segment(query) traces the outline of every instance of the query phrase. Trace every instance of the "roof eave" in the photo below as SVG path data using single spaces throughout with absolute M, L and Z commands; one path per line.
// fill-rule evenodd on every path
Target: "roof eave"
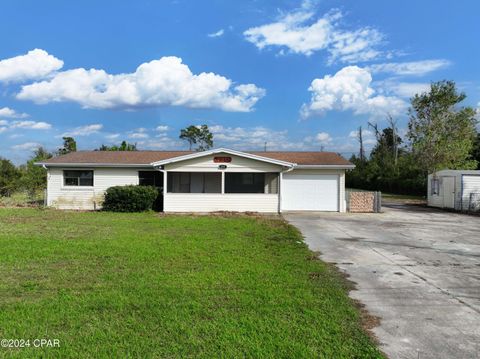
M 281 166 L 289 167 L 293 167 L 297 164 L 291 162 L 276 160 L 271 158 L 233 150 L 225 148 L 217 148 L 219 149 L 214 149 L 190 154 L 171 158 L 159 161 L 152 162 L 151 165 L 154 166 L 158 166 L 176 162 L 179 162 L 187 160 L 206 156 L 219 153 L 225 153 L 238 156 L 256 160 L 274 164 Z
M 147 167 L 149 168 L 153 166 L 149 163 L 135 164 L 112 163 L 56 163 L 40 162 L 36 162 L 33 164 L 38 166 L 55 167 L 143 167 L 143 168 Z
M 354 169 L 355 167 L 356 166 L 352 164 L 344 165 L 336 164 L 334 165 L 299 165 L 295 166 L 295 169 Z

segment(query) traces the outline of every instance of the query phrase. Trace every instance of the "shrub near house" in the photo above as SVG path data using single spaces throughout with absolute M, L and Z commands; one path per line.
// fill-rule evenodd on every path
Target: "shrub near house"
M 107 211 L 120 212 L 141 212 L 151 210 L 158 195 L 158 191 L 155 187 L 149 186 L 141 186 L 130 185 L 126 186 L 116 186 L 108 188 L 105 193 L 105 200 L 103 204 L 103 209 Z

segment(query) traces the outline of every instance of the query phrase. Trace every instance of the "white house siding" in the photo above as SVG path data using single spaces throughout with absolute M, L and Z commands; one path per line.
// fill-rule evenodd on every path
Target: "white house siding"
M 94 187 L 85 187 L 63 186 L 63 169 L 49 168 L 48 172 L 47 193 L 47 205 L 61 209 L 70 209 L 91 210 L 100 208 L 103 201 L 104 192 L 108 187 L 123 185 L 134 185 L 138 184 L 138 171 L 147 169 L 135 168 L 94 168 L 94 183 Z M 75 170 L 75 168 L 68 168 L 68 170 Z M 85 170 L 88 168 L 81 168 Z
M 217 194 L 209 193 L 205 194 L 197 193 L 168 193 L 165 195 L 164 208 L 164 212 L 203 212 L 226 211 L 232 211 L 245 212 L 249 211 L 256 212 L 264 212 L 271 213 L 278 212 L 278 194 Z
M 281 166 L 265 162 L 242 157 L 219 152 L 218 154 L 201 157 L 174 163 L 166 164 L 164 170 L 178 172 L 200 172 L 219 171 L 219 165 L 227 165 L 225 172 L 278 172 L 282 170 Z M 233 160 L 228 163 L 214 163 L 214 157 L 229 157 Z
M 345 170 L 314 169 L 296 169 L 288 173 L 312 175 L 312 174 L 319 175 L 338 175 L 339 177 L 338 199 L 339 207 L 339 212 L 346 212 L 345 189 Z M 281 191 L 281 184 L 280 189 Z

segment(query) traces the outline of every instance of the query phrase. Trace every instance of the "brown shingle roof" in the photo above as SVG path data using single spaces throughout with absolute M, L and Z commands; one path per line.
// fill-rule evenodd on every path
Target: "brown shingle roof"
M 130 165 L 138 164 L 147 165 L 154 162 L 185 155 L 192 153 L 191 151 L 77 151 L 41 162 L 47 164 L 115 164 L 119 165 L 123 164 Z M 351 163 L 338 154 L 333 152 L 296 152 L 269 151 L 265 152 L 247 152 L 256 155 L 297 164 L 300 165 L 351 165 Z
M 43 162 L 47 164 L 63 163 L 74 164 L 76 163 L 81 164 L 89 163 L 87 164 L 149 164 L 153 162 L 189 154 L 192 151 L 79 151 L 52 158 Z
M 269 152 L 248 152 L 257 155 L 267 157 L 278 160 L 295 163 L 299 165 L 352 165 L 351 163 L 340 155 L 336 153 L 332 152 L 293 152 L 283 151 L 273 152 L 267 151 Z

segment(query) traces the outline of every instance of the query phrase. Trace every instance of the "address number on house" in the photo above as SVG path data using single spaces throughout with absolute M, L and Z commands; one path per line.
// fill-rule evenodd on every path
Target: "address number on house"
M 233 160 L 232 159 L 231 157 L 217 156 L 215 157 L 214 158 L 214 162 L 217 163 L 229 163 Z

